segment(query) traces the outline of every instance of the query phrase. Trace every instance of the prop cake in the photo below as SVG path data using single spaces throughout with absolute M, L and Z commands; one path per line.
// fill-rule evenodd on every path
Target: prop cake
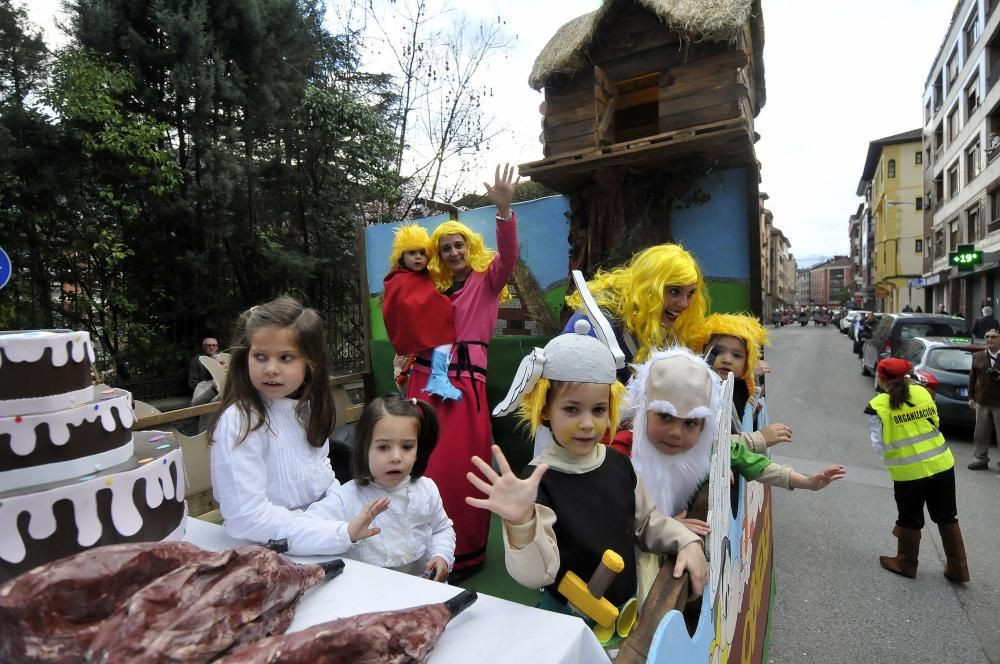
M 63 330 L 20 332 L 0 332 L 0 552 L 0 583 L 39 565 L 99 545 L 183 538 L 186 514 L 184 470 L 180 448 L 165 433 L 130 431 L 135 420 L 130 392 L 92 385 L 90 368 L 95 356 L 88 333 Z

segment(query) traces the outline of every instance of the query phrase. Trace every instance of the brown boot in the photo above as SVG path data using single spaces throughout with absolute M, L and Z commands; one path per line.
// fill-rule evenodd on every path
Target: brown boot
M 914 579 L 917 573 L 919 546 L 921 535 L 921 531 L 917 529 L 904 528 L 897 525 L 892 531 L 898 540 L 898 554 L 894 557 L 880 556 L 879 560 L 882 567 L 897 574 Z
M 946 557 L 944 576 L 954 582 L 964 583 L 970 580 L 964 543 L 958 522 L 953 524 L 939 524 L 939 529 Z

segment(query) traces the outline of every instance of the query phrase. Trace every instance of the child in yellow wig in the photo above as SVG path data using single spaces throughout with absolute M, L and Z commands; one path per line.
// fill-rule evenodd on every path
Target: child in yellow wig
M 488 497 L 466 499 L 470 505 L 490 510 L 502 517 L 506 567 L 513 578 L 525 587 L 545 589 L 540 608 L 569 613 L 562 582 L 568 571 L 585 580 L 590 578 L 609 549 L 621 556 L 625 566 L 602 595 L 620 610 L 617 623 L 594 629 L 601 640 L 609 640 L 615 629 L 625 637 L 634 619 L 636 584 L 635 547 L 658 553 L 677 553 L 674 577 L 688 569 L 694 596 L 701 594 L 706 576 L 706 561 L 697 536 L 673 519 L 655 511 L 651 500 L 626 457 L 600 443 L 605 433 L 616 429 L 624 388 L 616 379 L 616 364 L 609 349 L 589 334 L 589 322 L 579 321 L 574 333 L 557 336 L 542 349 L 537 348 L 522 361 L 509 393 L 493 414 L 503 415 L 516 410 L 544 448 L 528 466 L 523 480 L 514 475 L 498 446 L 492 448 L 500 469 L 499 475 L 480 457 L 472 458 L 485 480 L 470 472 L 468 480 Z
M 451 301 L 437 290 L 427 268 L 431 244 L 427 231 L 418 224 L 402 224 L 396 231 L 389 263 L 389 271 L 385 277 L 382 310 L 387 333 L 395 351 L 394 368 L 398 374 L 405 362 L 405 356 L 431 348 L 431 374 L 424 391 L 444 398 L 458 400 L 462 393 L 452 385 L 448 377 L 448 365 L 455 336 L 454 315 Z
M 695 339 L 696 345 L 714 358 L 712 368 L 724 381 L 730 373 L 734 374 L 733 406 L 740 422 L 755 421 L 761 392 L 756 382 L 760 360 L 761 349 L 769 343 L 767 331 L 756 317 L 744 314 L 716 314 L 706 317 Z M 745 432 L 754 439 L 745 441 L 755 451 L 761 452 L 765 446 L 791 441 L 792 431 L 787 425 L 779 423 L 765 425 L 760 431 Z
M 673 345 L 680 345 L 695 348 L 693 340 L 708 310 L 709 297 L 700 268 L 691 253 L 677 244 L 663 244 L 648 248 L 635 255 L 628 265 L 608 271 L 600 271 L 587 283 L 597 305 L 610 319 L 619 344 L 625 353 L 627 363 L 645 361 L 653 350 Z M 566 297 L 566 304 L 577 311 L 566 325 L 565 331 L 571 331 L 575 322 L 586 315 L 579 292 Z M 630 375 L 630 369 L 619 370 L 619 378 L 625 383 Z

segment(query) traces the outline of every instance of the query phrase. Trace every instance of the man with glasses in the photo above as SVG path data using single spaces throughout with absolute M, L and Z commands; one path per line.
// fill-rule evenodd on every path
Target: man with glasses
M 188 383 L 193 395 L 191 404 L 192 406 L 210 402 L 216 395 L 213 385 L 211 372 L 199 361 L 201 356 L 215 356 L 219 350 L 218 342 L 216 338 L 207 337 L 202 340 L 200 354 L 193 357 L 189 364 Z
M 976 411 L 976 420 L 974 438 L 974 461 L 968 465 L 968 470 L 984 470 L 988 468 L 989 460 L 989 447 L 1000 427 L 1000 330 L 991 329 L 984 334 L 986 350 L 977 352 L 973 355 L 969 380 L 969 406 Z

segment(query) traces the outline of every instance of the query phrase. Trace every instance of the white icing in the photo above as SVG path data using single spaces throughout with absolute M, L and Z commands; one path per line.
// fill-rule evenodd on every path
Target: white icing
M 51 349 L 53 365 L 58 367 L 66 364 L 71 357 L 77 364 L 87 358 L 93 364 L 95 357 L 89 334 L 85 332 L 64 330 L 41 330 L 9 333 L 0 335 L 0 348 L 10 362 L 36 362 L 43 356 L 46 349 Z M 70 350 L 66 351 L 68 342 L 70 342 Z M 0 364 L 4 360 L 0 356 Z
M 88 385 L 79 389 L 60 394 L 50 395 L 20 399 L 0 400 L 0 417 L 53 412 L 60 410 L 72 408 L 78 405 L 92 401 L 95 387 Z
M 36 435 L 36 427 L 47 422 L 50 437 L 53 443 L 58 446 L 65 445 L 69 440 L 71 427 L 79 427 L 85 422 L 93 422 L 100 419 L 104 431 L 113 432 L 118 427 L 112 411 L 116 411 L 123 428 L 131 428 L 135 421 L 135 417 L 131 404 L 131 395 L 127 392 L 118 389 L 108 400 L 94 388 L 89 388 L 91 399 L 82 406 L 53 412 L 12 417 L 0 417 L 0 435 L 7 434 L 11 436 L 11 449 L 17 456 L 26 456 L 35 451 L 37 442 Z M 42 483 L 49 480 L 43 480 L 34 483 Z
M 98 454 L 60 462 L 0 472 L 0 492 L 76 478 L 127 462 L 134 455 L 134 446 L 131 437 L 124 445 Z
M 15 564 L 24 560 L 26 549 L 16 527 L 18 515 L 27 511 L 29 515 L 28 533 L 37 540 L 52 535 L 55 525 L 53 506 L 59 499 L 72 501 L 78 532 L 78 543 L 84 547 L 93 546 L 103 534 L 97 515 L 96 495 L 101 490 L 108 487 L 107 480 L 111 479 L 112 500 L 111 515 L 114 529 L 123 536 L 134 535 L 142 526 L 138 510 L 132 499 L 134 485 L 140 478 L 145 479 L 147 488 L 145 497 L 150 508 L 159 505 L 165 500 L 184 495 L 182 450 L 176 448 L 161 456 L 157 456 L 150 451 L 157 445 L 148 440 L 154 432 L 141 432 L 142 441 L 137 441 L 137 457 L 144 455 L 156 458 L 127 471 L 102 475 L 86 481 L 73 483 L 45 491 L 10 497 L 0 497 L 0 534 L 0 559 Z M 171 480 L 170 472 L 172 466 L 177 474 L 176 484 Z

